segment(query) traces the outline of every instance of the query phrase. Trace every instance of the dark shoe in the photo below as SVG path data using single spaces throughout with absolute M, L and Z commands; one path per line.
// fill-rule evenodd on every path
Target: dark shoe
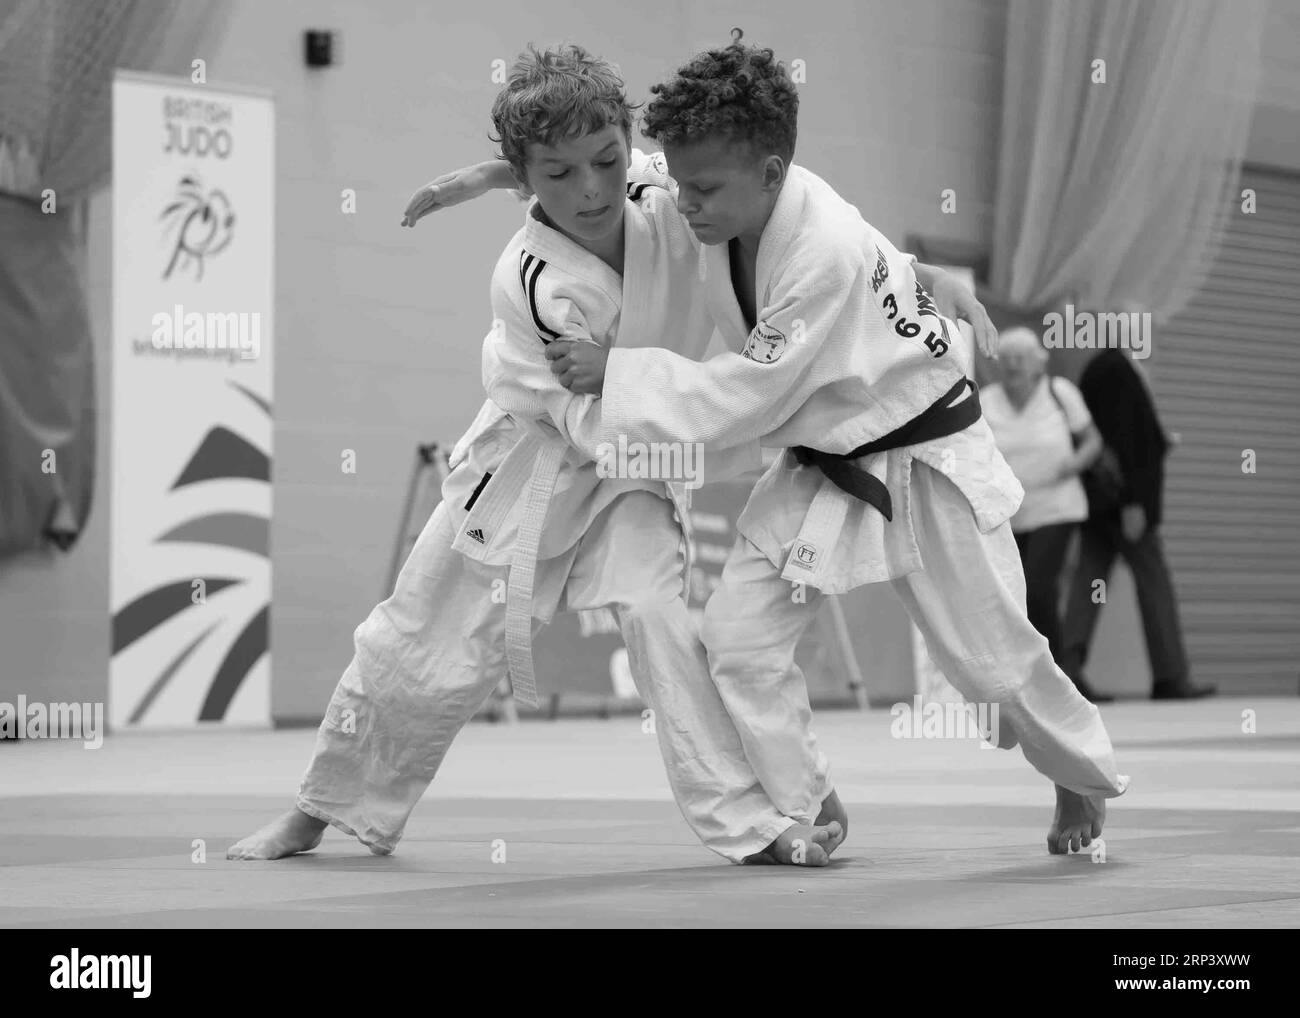
M 1196 685 L 1189 681 L 1184 681 L 1173 683 L 1156 683 L 1153 687 L 1152 700 L 1197 699 L 1213 695 L 1217 692 L 1217 687 L 1213 685 Z
M 1114 695 L 1103 693 L 1093 688 L 1085 679 L 1081 677 L 1072 677 L 1072 681 L 1082 696 L 1093 704 L 1114 702 Z

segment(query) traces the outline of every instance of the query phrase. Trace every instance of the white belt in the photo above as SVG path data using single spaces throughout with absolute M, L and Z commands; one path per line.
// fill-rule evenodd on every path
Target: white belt
M 533 590 L 542 533 L 559 470 L 567 451 L 565 446 L 553 442 L 543 444 L 537 458 L 517 531 L 515 550 L 511 560 L 506 600 L 506 641 L 507 659 L 514 698 L 519 702 L 535 708 L 539 706 L 532 653 Z
M 821 590 L 825 584 L 824 578 L 839 540 L 848 510 L 850 498 L 828 479 L 823 478 L 803 520 L 785 563 L 781 576 L 785 581 L 802 583 Z M 880 454 L 872 458 L 874 462 L 859 464 L 862 468 L 884 481 L 886 455 Z
M 477 561 L 490 561 L 497 536 L 512 511 L 520 512 L 510 559 L 506 598 L 506 655 L 513 693 L 518 702 L 535 708 L 539 706 L 532 650 L 533 599 L 541 540 L 559 473 L 569 451 L 565 444 L 527 431 L 515 444 L 476 501 L 453 543 L 453 549 Z M 689 490 L 678 484 L 665 485 L 683 535 L 685 566 L 683 573 L 684 598 L 689 602 L 692 561 Z M 522 508 L 518 504 L 518 493 L 528 482 Z
M 539 706 L 531 649 L 532 600 L 540 542 L 550 502 L 567 448 L 561 443 L 545 440 L 533 433 L 524 433 L 509 451 L 471 509 L 453 543 L 453 549 L 476 561 L 490 561 L 503 528 L 513 512 L 520 511 L 509 567 L 506 603 L 506 641 L 507 661 L 515 699 L 531 707 Z M 517 494 L 526 486 L 526 493 L 521 512 Z

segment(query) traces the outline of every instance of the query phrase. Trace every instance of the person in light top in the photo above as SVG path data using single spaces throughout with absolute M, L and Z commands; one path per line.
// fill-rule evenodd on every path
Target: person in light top
M 983 409 L 1001 452 L 1024 489 L 1024 499 L 1010 522 L 1026 574 L 1028 618 L 1048 640 L 1054 659 L 1061 661 L 1060 579 L 1067 550 L 1077 527 L 1088 518 L 1088 503 L 1080 475 L 1100 454 L 1103 443 L 1078 388 L 1066 378 L 1048 374 L 1048 353 L 1033 330 L 1022 327 L 1003 332 L 1000 350 L 1001 381 L 981 390 Z M 1076 679 L 1081 692 L 1093 702 L 1104 698 Z

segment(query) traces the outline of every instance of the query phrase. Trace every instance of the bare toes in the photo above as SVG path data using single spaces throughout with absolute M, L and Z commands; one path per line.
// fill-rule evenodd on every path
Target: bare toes
M 803 865 L 821 867 L 829 864 L 829 856 L 823 848 L 818 844 L 811 845 L 805 854 Z

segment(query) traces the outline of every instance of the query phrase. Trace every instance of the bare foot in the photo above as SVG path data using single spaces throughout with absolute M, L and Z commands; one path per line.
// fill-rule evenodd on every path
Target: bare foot
M 815 826 L 796 824 L 791 826 L 762 852 L 747 858 L 746 862 L 752 864 L 777 864 L 820 867 L 829 864 L 829 854 L 825 846 L 833 839 L 842 840 L 843 835 L 837 822 L 833 821 L 825 826 Z
M 273 860 L 314 849 L 322 839 L 326 823 L 304 813 L 295 807 L 272 822 L 234 845 L 227 852 L 227 859 L 238 860 Z
M 830 840 L 825 848 L 828 855 L 834 852 L 845 839 L 848 831 L 848 819 L 847 812 L 833 789 L 823 802 L 821 810 L 814 822 L 815 827 L 829 825 L 832 821 L 836 822 L 840 830 L 839 836 Z
M 1056 785 L 1057 800 L 1055 815 L 1047 836 L 1048 851 L 1052 854 L 1068 854 L 1090 846 L 1093 839 L 1101 836 L 1105 817 L 1105 798 L 1100 796 L 1087 797 Z

